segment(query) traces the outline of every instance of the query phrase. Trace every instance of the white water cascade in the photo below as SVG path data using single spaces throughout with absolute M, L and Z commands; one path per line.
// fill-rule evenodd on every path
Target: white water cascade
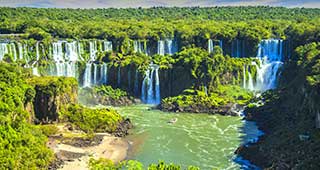
M 246 65 L 244 65 L 243 68 L 243 88 L 254 91 L 255 89 L 254 81 L 250 68 L 250 66 Z M 257 64 L 253 63 L 252 63 L 251 67 L 255 66 Z
M 144 43 L 143 41 L 136 40 L 135 39 L 133 43 L 134 51 L 134 52 L 139 53 L 145 53 L 146 55 L 147 51 L 147 49 L 146 51 Z
M 146 71 L 145 76 L 145 77 L 142 83 L 141 94 L 141 99 L 143 103 L 152 104 L 159 104 L 161 99 L 160 94 L 160 83 L 158 71 L 159 71 L 159 66 L 154 64 L 150 64 L 150 66 L 148 70 Z
M 86 66 L 84 75 L 83 80 L 83 87 L 90 87 L 92 84 L 92 80 L 91 76 L 93 75 L 91 75 L 92 69 L 92 63 L 87 63 Z
M 108 68 L 106 63 L 103 63 L 100 69 L 100 83 L 103 84 L 107 84 L 108 82 Z
M 282 60 L 283 58 L 283 40 L 275 39 L 270 39 L 266 40 L 262 40 L 260 44 L 259 43 L 258 54 L 257 56 L 260 61 L 260 66 L 257 66 L 257 70 L 256 85 L 255 90 L 263 91 L 276 88 L 277 82 L 277 78 L 279 73 L 279 69 L 283 64 Z
M 110 41 L 103 41 L 103 51 L 112 51 L 113 45 L 112 47 L 112 42 Z
M 0 60 L 2 61 L 6 53 L 7 55 L 9 52 L 7 45 L 7 43 L 0 43 Z
M 77 70 L 77 66 L 76 62 L 79 61 L 80 56 L 79 47 L 76 41 L 71 42 L 61 41 L 57 41 L 59 42 L 54 42 L 52 45 L 52 53 L 53 59 L 55 62 L 55 68 L 56 68 L 55 72 L 51 73 L 54 76 L 76 77 Z M 64 51 L 63 49 L 64 46 Z
M 246 89 L 247 89 L 246 75 L 246 65 L 244 65 L 243 68 L 243 88 Z
M 223 41 L 219 40 L 219 44 L 214 44 L 214 43 L 212 39 L 209 39 L 208 42 L 208 51 L 209 53 L 213 53 L 214 51 L 214 46 L 216 45 L 220 45 L 218 46 L 222 49 L 221 50 L 223 49 L 222 42 Z
M 158 43 L 157 54 L 162 55 L 167 55 L 165 54 L 172 55 L 178 51 L 177 49 L 177 45 L 176 45 L 175 41 L 174 41 L 170 39 L 165 39 L 167 40 L 159 40 Z

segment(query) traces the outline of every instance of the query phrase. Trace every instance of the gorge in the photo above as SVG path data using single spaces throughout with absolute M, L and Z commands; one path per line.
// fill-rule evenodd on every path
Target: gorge
M 0 145 L 0 151 L 0 167 L 6 169 L 23 169 L 27 167 L 35 169 L 64 169 L 79 163 L 81 168 L 98 169 L 157 169 L 161 166 L 170 169 L 315 169 L 319 168 L 319 109 L 319 44 L 320 34 L 319 9 L 268 7 L 241 7 L 175 8 L 117 9 L 60 9 L 12 8 L 0 7 L 0 73 L 0 114 L 3 118 L 0 123 Z M 27 138 L 34 139 L 34 143 Z

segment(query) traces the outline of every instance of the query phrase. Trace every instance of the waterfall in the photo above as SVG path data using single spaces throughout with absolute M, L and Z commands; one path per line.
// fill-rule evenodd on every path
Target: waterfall
M 158 47 L 157 52 L 158 50 L 157 54 L 161 55 L 165 55 L 165 44 L 163 40 L 159 40 L 158 43 Z
M 159 70 L 159 67 L 156 67 L 155 72 L 155 82 L 156 80 L 155 85 L 155 102 L 156 104 L 160 104 L 161 100 L 160 91 L 160 87 L 159 72 L 158 74 Z
M 103 84 L 107 84 L 108 77 L 107 74 L 108 70 L 107 65 L 106 63 L 103 63 L 100 69 L 100 74 L 101 72 L 100 76 L 101 75 L 100 79 L 100 83 Z
M 11 53 L 13 53 L 13 60 L 16 61 L 17 59 L 17 54 L 16 47 L 14 43 L 11 43 L 10 45 Z M 0 54 L 0 56 L 1 56 L 1 55 Z
M 172 55 L 177 52 L 177 49 L 175 41 L 170 39 L 165 39 L 167 40 L 159 40 L 158 43 L 158 50 L 157 54 L 162 55 L 167 55 L 165 54 Z
M 112 48 L 112 42 L 110 41 L 103 41 L 104 46 L 102 47 L 104 47 L 104 51 L 112 51 L 113 46 Z
M 40 76 L 39 71 L 38 73 L 38 68 L 37 67 L 33 67 L 32 70 L 32 74 L 35 76 Z
M 208 51 L 209 53 L 213 53 L 214 47 L 212 39 L 209 39 L 208 42 Z
M 79 59 L 79 50 L 76 41 L 71 42 L 59 41 L 57 42 L 53 42 L 52 45 L 52 55 L 53 59 L 55 62 L 56 72 L 51 74 L 55 76 L 75 77 L 76 78 L 77 69 L 77 65 L 76 63 Z M 65 47 L 63 51 L 63 48 L 63 44 L 65 44 Z
M 146 53 L 146 51 L 144 47 L 144 42 L 140 42 L 142 41 L 135 40 L 133 43 L 134 48 L 134 52 L 139 53 Z
M 154 68 L 152 68 L 150 73 L 149 76 L 150 76 L 149 79 L 147 93 L 147 103 L 154 103 L 154 91 L 153 86 L 154 72 Z
M 90 87 L 92 83 L 90 82 L 92 81 L 91 76 L 91 71 L 92 65 L 91 63 L 87 63 L 86 65 L 83 81 L 83 87 Z
M 166 41 L 165 45 L 166 44 L 165 48 L 166 46 L 166 54 L 172 55 L 173 53 L 173 47 L 174 49 L 173 45 L 173 41 L 171 40 L 166 40 L 165 43 Z
M 219 46 L 223 52 L 223 41 L 221 40 L 219 40 Z
M 79 59 L 78 55 L 79 51 L 78 53 L 78 47 L 76 41 L 72 42 L 69 43 L 68 41 L 65 45 L 65 47 L 66 55 L 65 53 L 66 60 L 71 61 L 78 61 L 78 57 Z
M 97 47 L 97 43 L 95 40 L 94 42 L 90 41 L 89 43 L 90 53 L 90 61 L 95 61 L 96 59 Z
M 97 84 L 98 76 L 98 65 L 97 64 L 93 64 L 94 66 L 94 72 L 93 77 L 94 75 L 93 80 L 93 84 L 96 85 Z
M 243 68 L 243 88 L 246 89 L 247 88 L 246 83 L 246 65 L 244 65 Z
M 257 66 L 257 76 L 256 80 L 257 84 L 255 88 L 255 90 L 266 91 L 264 90 L 272 89 L 276 88 L 277 82 L 277 77 L 279 70 L 283 64 L 282 60 L 283 56 L 283 42 L 282 40 L 274 39 L 270 39 L 266 40 L 262 40 L 260 44 L 259 44 L 257 56 L 260 62 L 260 66 Z
M 21 43 L 18 43 L 18 50 L 19 56 L 19 60 L 22 60 L 24 55 L 23 52 L 23 47 Z
M 209 53 L 213 53 L 214 51 L 214 46 L 219 45 L 219 46 L 223 52 L 223 49 L 222 40 L 219 40 L 219 43 L 213 43 L 215 42 L 211 39 L 209 39 L 208 42 L 208 51 Z
M 8 50 L 7 43 L 0 43 L 0 60 L 4 60 L 3 59 L 6 53 L 7 55 L 9 51 Z
M 146 98 L 145 91 L 146 93 L 146 87 L 150 81 L 149 78 L 149 74 L 150 70 L 148 70 L 150 69 L 146 70 L 145 77 L 143 80 L 142 84 L 141 93 L 141 100 L 143 103 L 147 103 Z
M 39 47 L 39 40 L 36 44 L 36 62 L 38 62 L 40 58 Z
M 64 61 L 63 51 L 62 46 L 62 42 L 54 42 L 53 45 L 53 57 L 54 61 L 59 62 Z
M 254 90 L 255 88 L 254 89 L 253 79 L 250 71 L 248 71 L 248 89 L 250 90 Z
M 142 102 L 149 104 L 159 104 L 161 99 L 160 94 L 160 84 L 159 75 L 158 73 L 159 67 L 158 65 L 150 64 L 150 66 L 148 70 L 146 70 L 144 79 L 142 84 L 141 93 L 141 98 Z M 155 83 L 155 87 L 154 85 Z

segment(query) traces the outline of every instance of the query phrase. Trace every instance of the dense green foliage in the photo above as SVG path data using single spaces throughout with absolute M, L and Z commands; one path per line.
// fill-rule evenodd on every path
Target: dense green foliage
M 24 110 L 24 108 L 27 103 L 32 101 L 35 93 L 31 86 L 26 83 L 26 78 L 31 76 L 29 71 L 16 66 L 0 63 L 0 92 L 1 96 L 0 105 L 0 115 L 1 119 L 0 124 L 0 169 L 22 169 L 28 167 L 28 169 L 46 168 L 53 159 L 53 154 L 46 146 L 46 136 L 37 128 L 27 122 L 31 115 Z
M 87 108 L 83 106 L 79 105 L 71 105 L 62 113 L 62 117 L 73 124 L 78 128 L 88 133 L 97 132 L 114 132 L 122 119 L 122 117 L 115 110 L 106 108 L 96 109 Z
M 297 8 L 293 9 L 268 7 L 218 7 L 216 8 L 162 8 L 140 9 L 102 9 L 92 10 L 70 9 L 44 9 L 22 8 L 1 8 L 0 13 L 0 21 L 2 21 L 0 28 L 0 33 L 25 33 L 25 38 L 32 38 L 38 40 L 44 39 L 46 43 L 51 37 L 61 38 L 84 39 L 96 38 L 101 39 L 107 39 L 113 42 L 114 50 L 123 54 L 127 54 L 130 49 L 130 39 L 143 40 L 149 45 L 156 44 L 159 39 L 171 38 L 175 37 L 179 43 L 179 47 L 184 47 L 193 45 L 205 48 L 209 38 L 217 40 L 223 40 L 224 44 L 230 45 L 232 40 L 238 39 L 245 40 L 247 45 L 251 48 L 255 47 L 261 39 L 272 38 L 281 38 L 294 40 L 294 46 L 319 39 L 319 9 L 301 9 Z M 247 56 L 255 56 L 254 50 L 249 50 Z M 231 49 L 225 49 L 227 52 Z
M 78 87 L 78 83 L 76 79 L 72 78 L 62 77 L 58 77 L 49 76 L 45 77 L 33 77 L 27 80 L 28 84 L 32 85 L 33 86 L 43 93 L 46 94 L 53 96 L 54 95 L 59 95 L 72 92 L 75 91 L 77 91 L 77 89 L 72 89 Z
M 110 160 L 102 159 L 97 160 L 91 159 L 90 158 L 89 165 L 90 169 L 95 170 L 118 170 L 122 169 L 129 170 L 143 170 L 144 168 L 143 164 L 137 161 L 133 160 L 123 161 L 116 165 L 111 161 Z M 158 164 L 152 164 L 147 167 L 148 170 L 179 170 L 183 169 L 180 165 L 176 165 L 171 163 L 169 164 L 166 163 L 160 160 Z M 189 166 L 186 170 L 199 170 L 199 168 L 193 166 Z
M 237 58 L 232 58 L 228 56 L 223 56 L 220 48 L 217 45 L 215 48 L 215 53 L 210 54 L 206 51 L 199 48 L 187 48 L 183 50 L 176 55 L 177 59 L 175 66 L 177 67 L 182 66 L 187 71 L 189 71 L 193 78 L 197 80 L 195 88 L 196 88 L 202 85 L 205 85 L 209 87 L 209 92 L 216 86 L 220 84 L 239 84 L 243 76 L 242 71 L 244 65 L 248 65 L 248 66 L 252 65 L 252 61 L 256 61 L 253 59 L 245 58 L 241 59 Z M 255 70 L 251 71 L 255 74 Z
M 124 91 L 120 89 L 114 89 L 110 86 L 106 86 L 102 85 L 103 86 L 98 86 L 94 87 L 94 90 L 97 94 L 110 97 L 111 98 L 116 100 L 122 97 L 126 97 L 127 95 L 128 94 Z
M 161 107 L 162 109 L 172 111 L 202 112 L 215 113 L 219 113 L 219 107 L 223 107 L 227 105 L 234 104 L 236 103 L 242 105 L 247 104 L 253 96 L 253 93 L 246 90 L 238 86 L 226 85 L 220 85 L 215 88 L 212 92 L 206 93 L 205 89 L 201 90 L 195 90 L 189 89 L 185 90 L 183 94 L 173 97 L 169 97 L 162 100 Z M 221 111 L 224 112 L 226 111 Z

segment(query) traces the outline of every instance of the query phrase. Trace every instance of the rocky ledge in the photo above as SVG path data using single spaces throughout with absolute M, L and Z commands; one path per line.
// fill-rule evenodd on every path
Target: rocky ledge
M 239 116 L 239 112 L 238 111 L 243 107 L 237 104 L 230 103 L 226 105 L 215 107 L 210 107 L 203 105 L 199 105 L 181 106 L 175 103 L 169 104 L 162 102 L 161 104 L 157 106 L 157 108 L 163 111 L 172 112 L 178 112 L 197 113 L 201 113 L 216 114 L 234 116 Z

